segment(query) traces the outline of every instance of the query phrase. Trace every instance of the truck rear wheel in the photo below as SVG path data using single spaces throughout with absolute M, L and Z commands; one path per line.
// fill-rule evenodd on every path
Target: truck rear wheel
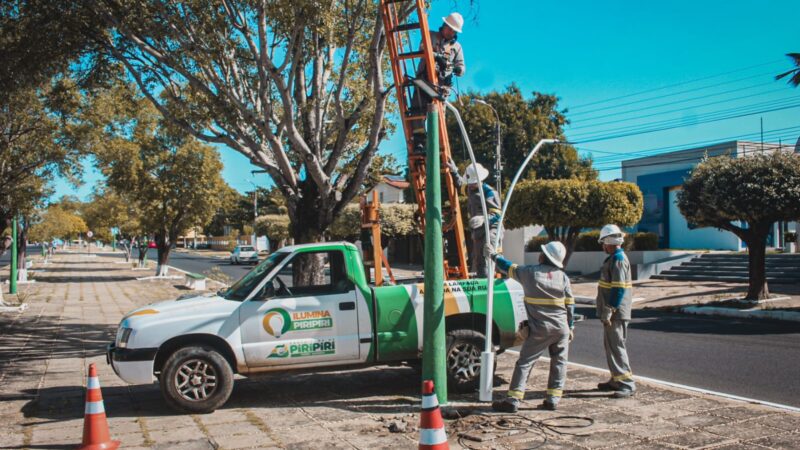
M 160 383 L 162 393 L 168 405 L 179 411 L 189 413 L 209 413 L 222 406 L 229 399 L 233 386 L 233 372 L 229 364 L 223 356 L 213 348 L 202 346 L 192 346 L 181 348 L 175 351 L 166 361 L 161 372 Z
M 449 386 L 455 391 L 461 393 L 473 392 L 479 388 L 480 378 L 481 356 L 485 343 L 485 338 L 482 333 L 467 329 L 451 330 L 447 334 L 447 373 Z

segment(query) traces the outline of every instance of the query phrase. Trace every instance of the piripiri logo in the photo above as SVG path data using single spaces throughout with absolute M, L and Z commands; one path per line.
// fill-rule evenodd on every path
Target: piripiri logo
M 311 340 L 299 341 L 286 344 L 281 344 L 275 347 L 266 358 L 286 358 L 305 357 L 336 354 L 336 346 L 335 339 L 330 338 L 328 339 Z
M 265 331 L 274 337 L 278 338 L 290 331 L 307 330 L 330 328 L 334 325 L 330 312 L 326 310 L 322 310 L 295 312 L 290 313 L 280 307 L 267 311 L 262 320 L 262 325 Z

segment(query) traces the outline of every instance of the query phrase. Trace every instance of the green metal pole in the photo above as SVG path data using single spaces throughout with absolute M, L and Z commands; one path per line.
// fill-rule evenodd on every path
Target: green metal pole
M 17 217 L 14 217 L 12 224 L 12 245 L 11 252 L 10 275 L 9 281 L 10 287 L 10 294 L 17 294 L 17 282 L 18 276 L 17 269 L 18 248 L 17 229 L 18 226 L 17 221 Z
M 446 348 L 443 291 L 444 282 L 441 199 L 439 140 L 439 121 L 438 112 L 432 103 L 427 111 L 427 143 L 425 199 L 426 207 L 425 220 L 424 299 L 423 352 L 423 380 L 433 380 L 439 404 L 447 404 Z

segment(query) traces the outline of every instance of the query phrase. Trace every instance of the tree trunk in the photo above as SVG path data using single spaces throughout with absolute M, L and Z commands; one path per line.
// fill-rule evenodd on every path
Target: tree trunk
M 565 270 L 570 259 L 574 251 L 578 236 L 580 233 L 581 227 L 569 227 L 566 234 L 566 238 L 562 242 L 566 249 L 566 253 L 564 259 L 562 263 Z
M 155 237 L 157 249 L 157 261 L 156 276 L 161 276 L 159 277 L 167 276 L 168 270 L 169 255 L 171 248 L 171 241 L 167 235 L 157 233 Z
M 146 259 L 148 248 L 147 244 L 141 240 L 137 241 L 138 257 L 138 268 L 146 268 Z
M 27 251 L 26 253 L 28 230 L 27 231 L 28 220 L 23 218 L 18 225 L 17 237 L 17 257 L 18 279 L 20 281 L 27 281 L 27 272 L 26 261 Z
M 767 299 L 769 294 L 766 276 L 765 258 L 766 254 L 766 240 L 768 232 L 751 228 L 746 235 L 745 241 L 748 246 L 749 264 L 749 285 L 746 299 L 755 301 L 760 300 Z

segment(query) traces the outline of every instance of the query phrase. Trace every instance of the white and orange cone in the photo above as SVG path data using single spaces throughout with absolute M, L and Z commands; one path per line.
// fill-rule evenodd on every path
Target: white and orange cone
M 438 399 L 434 391 L 434 382 L 426 379 L 423 384 L 422 410 L 421 410 L 419 450 L 449 450 L 449 446 L 443 420 L 439 406 Z
M 94 362 L 89 367 L 89 372 L 87 386 L 84 426 L 82 444 L 79 450 L 116 450 L 119 446 L 121 441 L 112 441 L 110 435 L 97 371 Z

